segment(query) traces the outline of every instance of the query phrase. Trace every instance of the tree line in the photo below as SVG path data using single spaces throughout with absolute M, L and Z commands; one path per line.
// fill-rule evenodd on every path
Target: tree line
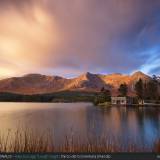
M 160 81 L 159 77 L 158 77 L 154 75 L 153 75 L 152 79 L 148 81 L 142 81 L 144 80 L 140 79 L 139 80 L 135 85 L 135 89 L 137 97 L 141 100 L 152 100 L 156 101 L 160 100 Z

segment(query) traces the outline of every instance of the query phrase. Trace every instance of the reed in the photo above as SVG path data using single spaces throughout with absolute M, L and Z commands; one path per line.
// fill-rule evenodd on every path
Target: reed
M 158 153 L 160 153 L 160 140 L 158 140 L 155 144 L 155 146 L 154 151 Z
M 146 147 L 137 147 L 137 145 L 130 143 L 127 148 L 126 148 L 118 143 L 118 140 L 112 140 L 112 141 L 105 136 L 100 137 L 94 140 L 89 136 L 85 139 L 87 139 L 84 144 L 80 141 L 80 137 L 75 139 L 73 134 L 69 135 L 71 136 L 66 135 L 62 144 L 55 144 L 53 133 L 49 130 L 45 131 L 45 133 L 37 135 L 36 133 L 31 130 L 27 129 L 19 129 L 14 132 L 10 130 L 9 129 L 7 133 L 5 136 L 1 134 L 0 135 L 0 152 L 10 152 L 19 153 L 23 152 L 28 153 L 35 153 L 40 152 L 40 153 L 61 152 L 100 152 L 98 153 L 105 152 L 145 152 L 143 151 L 150 152 L 160 152 L 160 141 L 156 142 L 155 146 L 152 150 Z

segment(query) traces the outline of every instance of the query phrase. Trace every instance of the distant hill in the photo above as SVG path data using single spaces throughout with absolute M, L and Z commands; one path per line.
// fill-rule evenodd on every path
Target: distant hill
M 134 86 L 137 81 L 141 78 L 143 81 L 147 81 L 151 79 L 149 76 L 141 72 L 135 72 L 134 74 L 130 75 L 125 75 L 117 73 L 113 74 L 106 75 L 98 74 L 93 74 L 88 72 L 86 73 L 81 75 L 75 78 L 68 79 L 63 77 L 55 76 L 49 76 L 38 74 L 29 74 L 22 77 L 14 77 L 6 79 L 0 80 L 0 92 L 7 92 L 23 94 L 37 94 L 50 93 L 62 91 L 95 91 L 100 91 L 102 87 L 103 87 L 112 91 L 112 94 L 116 95 L 117 93 L 118 95 L 117 90 L 120 84 L 125 83 L 128 85 L 129 91 L 129 95 L 135 94 L 134 93 Z

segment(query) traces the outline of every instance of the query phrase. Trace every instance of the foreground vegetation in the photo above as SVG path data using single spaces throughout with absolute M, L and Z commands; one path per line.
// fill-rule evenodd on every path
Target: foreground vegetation
M 22 152 L 29 153 L 34 153 L 38 152 L 42 153 L 51 152 L 145 152 L 143 151 L 150 152 L 160 152 L 160 141 L 155 143 L 155 147 L 154 145 L 153 149 L 149 149 L 147 146 L 141 147 L 136 147 L 136 144 L 131 144 L 133 143 L 128 142 L 129 146 L 126 150 L 124 146 L 120 146 L 120 145 L 116 140 L 112 141 L 105 136 L 97 138 L 98 139 L 91 139 L 88 135 L 87 139 L 84 144 L 78 139 L 74 138 L 73 133 L 69 136 L 66 135 L 62 144 L 58 144 L 58 145 L 54 142 L 53 135 L 49 130 L 44 133 L 46 134 L 42 134 L 37 136 L 33 131 L 25 130 L 26 131 L 20 130 L 18 130 L 15 132 L 7 131 L 9 132 L 5 135 L 5 139 L 4 136 L 0 135 L 0 152 L 14 152 L 18 153 Z

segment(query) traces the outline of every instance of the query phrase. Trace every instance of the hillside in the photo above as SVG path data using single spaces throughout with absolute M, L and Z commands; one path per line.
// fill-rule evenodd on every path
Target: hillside
M 101 88 L 104 87 L 107 89 L 111 90 L 113 94 L 117 94 L 117 88 L 118 88 L 120 84 L 125 83 L 128 85 L 129 90 L 129 94 L 134 94 L 134 85 L 140 78 L 144 81 L 148 81 L 150 78 L 149 76 L 141 72 L 135 72 L 135 73 L 131 75 L 115 74 L 104 75 L 100 74 L 93 74 L 88 72 L 86 73 L 81 75 L 75 78 L 69 79 L 63 77 L 55 76 L 49 76 L 38 74 L 29 74 L 22 77 L 14 77 L 6 79 L 0 80 L 0 92 L 7 92 L 23 94 L 35 94 L 50 93 L 69 90 L 72 91 L 100 91 Z

